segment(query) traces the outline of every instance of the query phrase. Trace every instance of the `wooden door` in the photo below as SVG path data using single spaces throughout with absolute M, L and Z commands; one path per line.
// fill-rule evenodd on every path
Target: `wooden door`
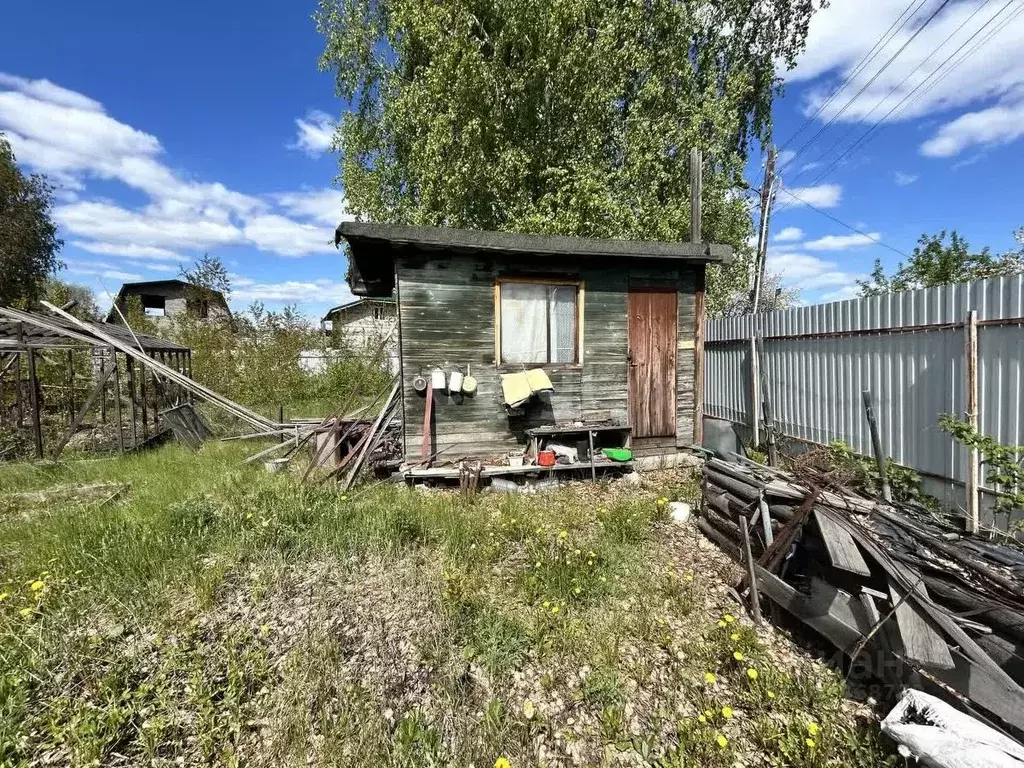
M 645 290 L 630 290 L 628 303 L 629 319 L 629 396 L 630 421 L 636 438 L 675 436 L 676 431 L 676 356 L 677 334 L 677 293 L 673 291 Z

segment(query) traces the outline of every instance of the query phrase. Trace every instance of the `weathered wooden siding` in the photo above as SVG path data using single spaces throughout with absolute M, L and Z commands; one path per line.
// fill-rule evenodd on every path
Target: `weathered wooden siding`
M 523 430 L 532 426 L 577 420 L 612 420 L 628 424 L 628 331 L 627 298 L 631 283 L 693 289 L 693 270 L 646 270 L 637 273 L 622 265 L 604 264 L 581 268 L 578 263 L 513 262 L 484 255 L 434 254 L 403 255 L 397 261 L 405 426 L 405 451 L 409 460 L 421 457 L 425 398 L 411 387 L 416 375 L 427 375 L 433 367 L 472 373 L 479 383 L 475 396 L 434 394 L 432 452 L 442 451 L 439 461 L 467 456 L 497 456 L 523 443 Z M 578 280 L 583 283 L 582 364 L 573 366 L 544 366 L 556 390 L 533 399 L 522 416 L 509 416 L 502 405 L 499 373 L 516 370 L 515 366 L 495 366 L 494 284 L 499 277 L 531 276 Z M 691 444 L 692 427 L 693 355 L 682 350 L 677 356 L 678 404 L 691 410 L 677 414 L 678 443 Z M 693 339 L 693 295 L 685 303 L 681 291 L 679 306 L 679 336 Z

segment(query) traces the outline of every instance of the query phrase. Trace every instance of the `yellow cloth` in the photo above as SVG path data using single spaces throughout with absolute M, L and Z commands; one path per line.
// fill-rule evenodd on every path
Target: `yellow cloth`
M 502 375 L 501 380 L 504 403 L 510 407 L 517 407 L 528 400 L 536 392 L 553 390 L 553 386 L 544 369 L 530 369 L 532 370 Z

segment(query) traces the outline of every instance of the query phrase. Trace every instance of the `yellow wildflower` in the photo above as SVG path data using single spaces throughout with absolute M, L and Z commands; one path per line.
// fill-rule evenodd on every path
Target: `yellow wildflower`
M 732 633 L 730 636 L 730 640 L 735 641 L 739 641 L 740 637 L 739 633 Z
M 607 581 L 606 577 L 605 576 L 601 576 L 599 580 L 603 583 Z
M 578 556 L 582 554 L 582 553 L 581 549 L 576 548 L 574 553 Z
M 739 651 L 735 651 L 733 654 L 733 658 L 738 661 L 742 661 L 744 659 L 744 655 Z
M 814 749 L 816 745 L 816 744 L 815 740 L 808 737 L 805 741 L 806 744 L 809 749 Z
M 339 500 L 343 502 L 347 500 L 347 495 L 341 495 Z
M 574 594 L 579 595 L 581 592 L 581 588 L 577 586 L 577 587 L 574 588 Z
M 592 559 L 589 559 L 587 564 L 591 566 L 595 563 L 594 562 Z
M 713 715 L 713 711 L 709 709 L 705 709 L 703 714 L 708 718 L 712 717 Z
M 748 668 L 746 672 L 747 676 L 752 680 L 757 679 L 759 672 L 754 668 Z
M 662 498 L 658 498 L 656 502 L 658 504 L 657 505 L 661 506 L 667 503 L 667 499 L 663 497 Z
M 559 536 L 560 539 L 566 539 L 568 536 L 568 531 L 564 529 L 560 531 Z
M 534 568 L 539 569 L 541 566 L 541 562 L 536 560 Z
M 546 609 L 550 607 L 550 601 L 545 601 L 542 603 L 542 607 Z
M 9 593 L 5 592 L 0 592 L 0 602 L 1 602 L 9 597 Z
M 528 719 L 532 719 L 535 714 L 535 707 L 533 703 L 528 698 L 523 705 L 523 712 L 524 716 Z
M 508 759 L 504 757 L 500 757 L 495 761 L 494 768 L 511 768 L 511 765 Z
M 704 680 L 709 684 L 715 684 L 717 681 L 717 676 L 710 672 L 706 672 L 704 675 Z
M 692 582 L 694 577 L 694 576 L 692 572 L 687 572 L 685 575 L 685 580 L 688 582 Z
M 731 614 L 725 614 L 723 618 L 726 623 L 732 623 L 736 620 L 735 619 Z
M 558 606 L 557 604 L 553 606 L 551 610 L 552 614 L 556 614 L 559 613 L 560 609 L 559 604 Z
M 769 699 L 774 699 L 775 697 L 775 693 L 769 690 L 766 694 Z
M 703 724 L 707 722 L 707 719 L 705 715 L 701 714 L 697 718 L 699 722 Z
M 32 611 L 32 609 L 28 607 L 24 607 L 26 608 L 22 608 L 19 612 L 22 617 L 27 617 Z
M 807 724 L 807 728 L 808 732 L 811 736 L 816 736 L 819 731 L 819 727 L 817 723 L 812 721 Z
M 726 622 L 724 620 L 720 620 L 718 623 L 718 625 L 720 628 L 724 628 L 726 626 Z
M 727 719 L 732 718 L 733 714 L 733 710 L 728 706 L 723 706 L 721 712 L 723 717 Z
M 728 745 L 728 740 L 723 734 L 718 734 L 716 740 L 720 748 L 724 749 Z
M 35 580 L 30 586 L 31 591 L 38 591 L 42 589 L 45 585 L 43 581 L 39 580 Z

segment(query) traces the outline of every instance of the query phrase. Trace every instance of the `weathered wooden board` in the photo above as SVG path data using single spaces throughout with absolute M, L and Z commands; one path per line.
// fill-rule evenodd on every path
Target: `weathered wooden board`
M 831 562 L 834 567 L 864 576 L 870 576 L 871 572 L 854 540 L 848 531 L 837 525 L 827 515 L 815 514 L 815 518 Z
M 676 436 L 676 351 L 677 295 L 674 290 L 629 289 L 629 392 L 630 414 L 634 438 Z
M 929 669 L 952 669 L 954 665 L 946 639 L 935 630 L 921 614 L 910 600 L 903 600 L 904 593 L 890 582 L 889 591 L 892 602 L 895 607 L 895 616 L 905 657 Z

